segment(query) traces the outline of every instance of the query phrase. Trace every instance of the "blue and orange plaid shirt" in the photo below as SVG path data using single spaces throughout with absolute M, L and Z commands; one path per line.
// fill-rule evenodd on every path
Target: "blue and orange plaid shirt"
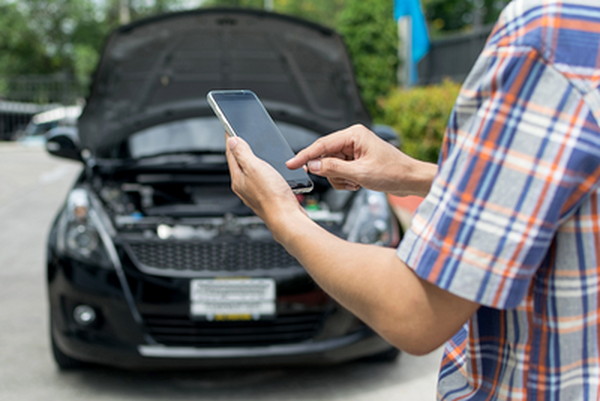
M 437 175 L 431 190 L 420 207 L 398 251 L 399 257 L 423 278 L 448 291 L 483 305 L 467 324 L 447 343 L 439 377 L 438 398 L 444 400 L 600 400 L 600 0 L 516 0 L 507 6 L 460 93 L 447 130 Z

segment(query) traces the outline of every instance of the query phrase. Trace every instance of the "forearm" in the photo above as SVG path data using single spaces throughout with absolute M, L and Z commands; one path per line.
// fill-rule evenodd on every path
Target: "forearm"
M 411 163 L 407 163 L 396 167 L 390 167 L 393 177 L 389 180 L 396 185 L 389 192 L 390 194 L 402 197 L 411 195 L 425 197 L 429 191 L 438 169 L 437 164 L 412 159 Z
M 421 280 L 399 260 L 393 249 L 347 242 L 327 232 L 305 216 L 300 213 L 280 219 L 273 218 L 268 223 L 277 240 L 281 242 L 292 255 L 297 258 L 319 285 L 338 302 L 351 311 L 391 343 L 407 352 L 419 354 L 428 352 L 440 345 L 460 327 L 456 325 L 444 330 L 438 326 L 442 315 L 453 312 L 447 308 L 439 309 L 438 300 L 441 290 Z

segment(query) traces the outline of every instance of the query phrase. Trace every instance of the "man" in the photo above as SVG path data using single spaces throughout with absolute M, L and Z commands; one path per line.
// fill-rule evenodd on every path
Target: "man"
M 438 398 L 448 400 L 600 400 L 600 127 L 600 7 L 596 0 L 516 0 L 506 8 L 459 96 L 449 124 L 438 167 L 414 160 L 382 141 L 364 127 L 358 125 L 319 139 L 287 163 L 291 169 L 306 165 L 311 172 L 327 177 L 335 188 L 353 190 L 364 187 L 399 195 L 427 195 L 397 251 L 343 241 L 320 228 L 307 217 L 283 179 L 268 165 L 254 156 L 245 142 L 237 138 L 227 140 L 233 190 L 265 221 L 278 241 L 301 262 L 322 288 L 398 347 L 410 353 L 425 354 L 448 340 L 439 377 Z

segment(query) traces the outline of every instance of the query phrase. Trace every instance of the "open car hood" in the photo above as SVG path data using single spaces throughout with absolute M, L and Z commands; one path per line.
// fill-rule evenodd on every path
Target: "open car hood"
M 109 37 L 95 74 L 86 106 L 79 120 L 80 144 L 98 157 L 111 157 L 111 151 L 133 133 L 159 123 L 190 117 L 213 115 L 204 96 L 211 89 L 251 89 L 259 95 L 274 119 L 300 125 L 324 134 L 357 122 L 370 125 L 370 118 L 360 97 L 350 59 L 341 37 L 330 29 L 291 17 L 259 11 L 228 9 L 203 9 L 163 15 L 139 21 L 116 30 Z

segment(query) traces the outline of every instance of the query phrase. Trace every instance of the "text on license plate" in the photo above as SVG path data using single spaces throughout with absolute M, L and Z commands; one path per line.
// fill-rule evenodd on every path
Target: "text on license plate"
M 254 320 L 275 315 L 276 285 L 273 279 L 236 278 L 234 279 L 195 279 L 190 281 L 190 309 L 192 317 L 205 318 L 209 320 Z

